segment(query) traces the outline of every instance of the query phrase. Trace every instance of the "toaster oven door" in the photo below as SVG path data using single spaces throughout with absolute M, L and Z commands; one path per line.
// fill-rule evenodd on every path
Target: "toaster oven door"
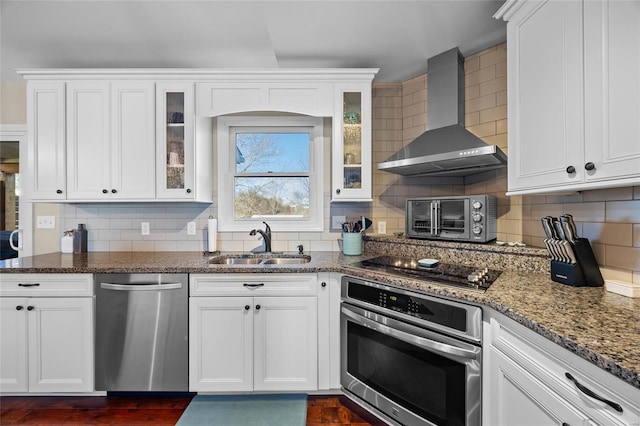
M 469 202 L 469 198 L 458 198 L 454 199 L 413 200 L 408 204 L 407 213 L 407 237 L 412 238 L 436 239 L 459 240 L 469 240 L 471 232 L 470 227 L 471 220 Z

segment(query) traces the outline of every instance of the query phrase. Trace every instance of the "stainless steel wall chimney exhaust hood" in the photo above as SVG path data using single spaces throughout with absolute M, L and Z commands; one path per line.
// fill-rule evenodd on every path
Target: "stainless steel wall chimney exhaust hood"
M 463 59 L 457 47 L 453 48 L 428 60 L 428 89 L 427 93 L 428 115 L 428 130 L 383 162 L 377 164 L 377 169 L 406 176 L 464 176 L 489 170 L 506 167 L 507 157 L 499 147 L 487 144 L 464 128 L 464 82 Z

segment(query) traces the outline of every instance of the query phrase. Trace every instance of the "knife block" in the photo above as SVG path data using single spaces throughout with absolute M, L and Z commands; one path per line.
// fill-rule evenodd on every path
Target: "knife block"
M 588 239 L 584 238 L 578 238 L 572 246 L 577 262 L 576 264 L 572 264 L 551 260 L 551 278 L 553 281 L 568 285 L 578 287 L 584 286 L 595 287 L 603 286 L 604 282 L 592 249 Z

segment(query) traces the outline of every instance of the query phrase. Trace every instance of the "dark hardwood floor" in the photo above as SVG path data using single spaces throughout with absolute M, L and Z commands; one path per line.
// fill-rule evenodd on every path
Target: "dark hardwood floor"
M 174 426 L 192 397 L 159 396 L 59 397 L 20 397 L 6 396 L 0 398 L 0 425 L 45 425 L 49 426 L 62 425 L 122 425 L 133 426 L 137 425 Z M 382 422 L 343 396 L 322 396 L 310 395 L 308 399 L 307 414 L 307 426 L 383 426 Z

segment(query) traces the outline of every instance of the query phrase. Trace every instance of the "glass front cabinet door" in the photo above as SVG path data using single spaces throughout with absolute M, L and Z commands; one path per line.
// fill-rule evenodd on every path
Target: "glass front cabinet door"
M 336 102 L 333 127 L 332 172 L 332 201 L 372 201 L 372 196 L 371 109 L 371 85 L 337 86 L 335 96 Z
M 194 89 L 193 84 L 185 83 L 156 83 L 157 114 L 157 158 L 158 164 L 157 171 L 157 198 L 164 199 L 191 199 L 195 198 L 194 177 L 194 144 Z

